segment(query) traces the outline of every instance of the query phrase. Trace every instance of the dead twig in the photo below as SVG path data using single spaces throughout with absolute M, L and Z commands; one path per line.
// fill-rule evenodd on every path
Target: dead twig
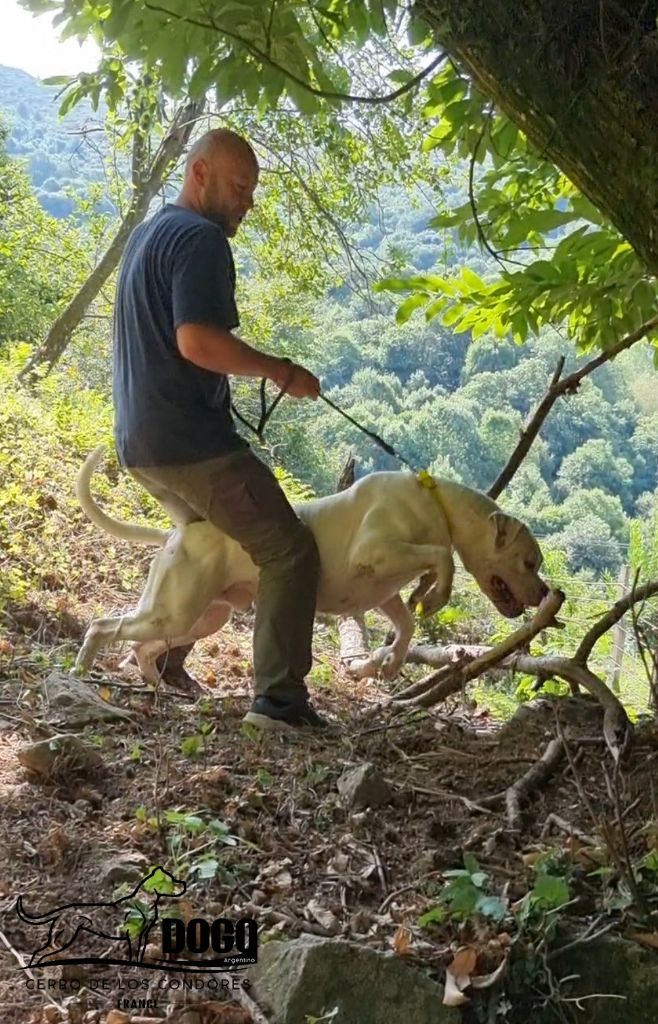
M 564 746 L 562 740 L 557 737 L 550 741 L 540 759 L 527 770 L 523 775 L 504 791 L 481 800 L 481 805 L 494 807 L 504 803 L 510 828 L 514 831 L 520 831 L 522 823 L 521 805 L 529 799 L 533 791 L 543 786 L 556 771 L 564 756 Z
M 34 983 L 37 988 L 37 980 L 34 974 L 24 961 L 22 954 L 15 949 L 2 930 L 0 930 L 0 940 L 17 961 L 26 974 Z M 44 993 L 47 1000 L 60 1011 L 63 1017 L 66 1009 L 59 1003 L 58 1003 L 47 991 Z
M 588 846 L 592 847 L 596 846 L 596 840 L 573 824 L 555 813 L 550 813 L 547 817 L 541 831 L 540 836 L 543 840 L 546 837 L 552 825 L 569 836 L 573 836 Z

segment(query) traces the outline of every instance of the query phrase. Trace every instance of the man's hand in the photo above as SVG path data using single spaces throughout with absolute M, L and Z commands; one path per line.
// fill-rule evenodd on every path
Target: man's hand
M 310 398 L 314 400 L 318 398 L 321 388 L 320 381 L 309 371 L 300 365 L 288 360 L 280 360 L 281 367 L 272 378 L 279 388 L 286 390 L 286 394 L 298 398 Z

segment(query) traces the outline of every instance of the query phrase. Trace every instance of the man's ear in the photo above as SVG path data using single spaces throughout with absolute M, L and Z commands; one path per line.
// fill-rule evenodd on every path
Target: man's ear
M 511 517 L 499 510 L 490 514 L 489 519 L 495 527 L 496 534 L 495 539 L 495 548 L 499 550 L 505 547 L 510 539 L 509 534 L 509 530 L 513 520 Z

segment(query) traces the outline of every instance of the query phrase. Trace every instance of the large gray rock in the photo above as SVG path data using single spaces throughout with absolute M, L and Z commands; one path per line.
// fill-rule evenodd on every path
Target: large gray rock
M 588 1024 L 655 1024 L 658 1019 L 658 953 L 616 936 L 604 936 L 599 939 L 568 950 L 550 963 L 556 978 L 578 975 L 578 979 L 564 984 L 561 989 L 563 995 L 569 998 L 586 997 L 581 1005 L 585 1009 L 578 1017 Z M 544 1015 L 537 1015 L 535 1024 L 554 1024 L 556 1017 L 550 1007 Z
M 420 1024 L 458 1024 L 461 1018 L 460 1012 L 442 1005 L 443 987 L 406 964 L 396 954 L 383 954 L 352 943 L 305 935 L 297 940 L 267 942 L 259 949 L 258 964 L 249 969 L 250 994 L 262 1008 L 271 1024 L 306 1024 L 308 1016 L 322 1017 L 338 1010 L 330 1019 L 332 1024 L 399 1024 L 402 1020 Z
M 370 807 L 377 807 L 389 803 L 391 796 L 390 786 L 372 764 L 367 762 L 342 774 L 337 781 L 338 791 L 343 801 L 347 806 L 356 811 Z

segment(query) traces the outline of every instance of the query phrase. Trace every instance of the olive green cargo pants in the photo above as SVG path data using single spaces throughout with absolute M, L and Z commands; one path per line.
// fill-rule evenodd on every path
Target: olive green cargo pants
M 260 570 L 253 644 L 253 658 L 256 695 L 266 694 L 283 700 L 297 700 L 307 693 L 304 680 L 312 665 L 312 636 L 319 571 L 319 556 L 313 536 L 293 510 L 270 469 L 248 449 L 210 460 L 181 466 L 129 468 L 129 472 L 165 509 L 178 526 L 205 518 L 240 544 Z

